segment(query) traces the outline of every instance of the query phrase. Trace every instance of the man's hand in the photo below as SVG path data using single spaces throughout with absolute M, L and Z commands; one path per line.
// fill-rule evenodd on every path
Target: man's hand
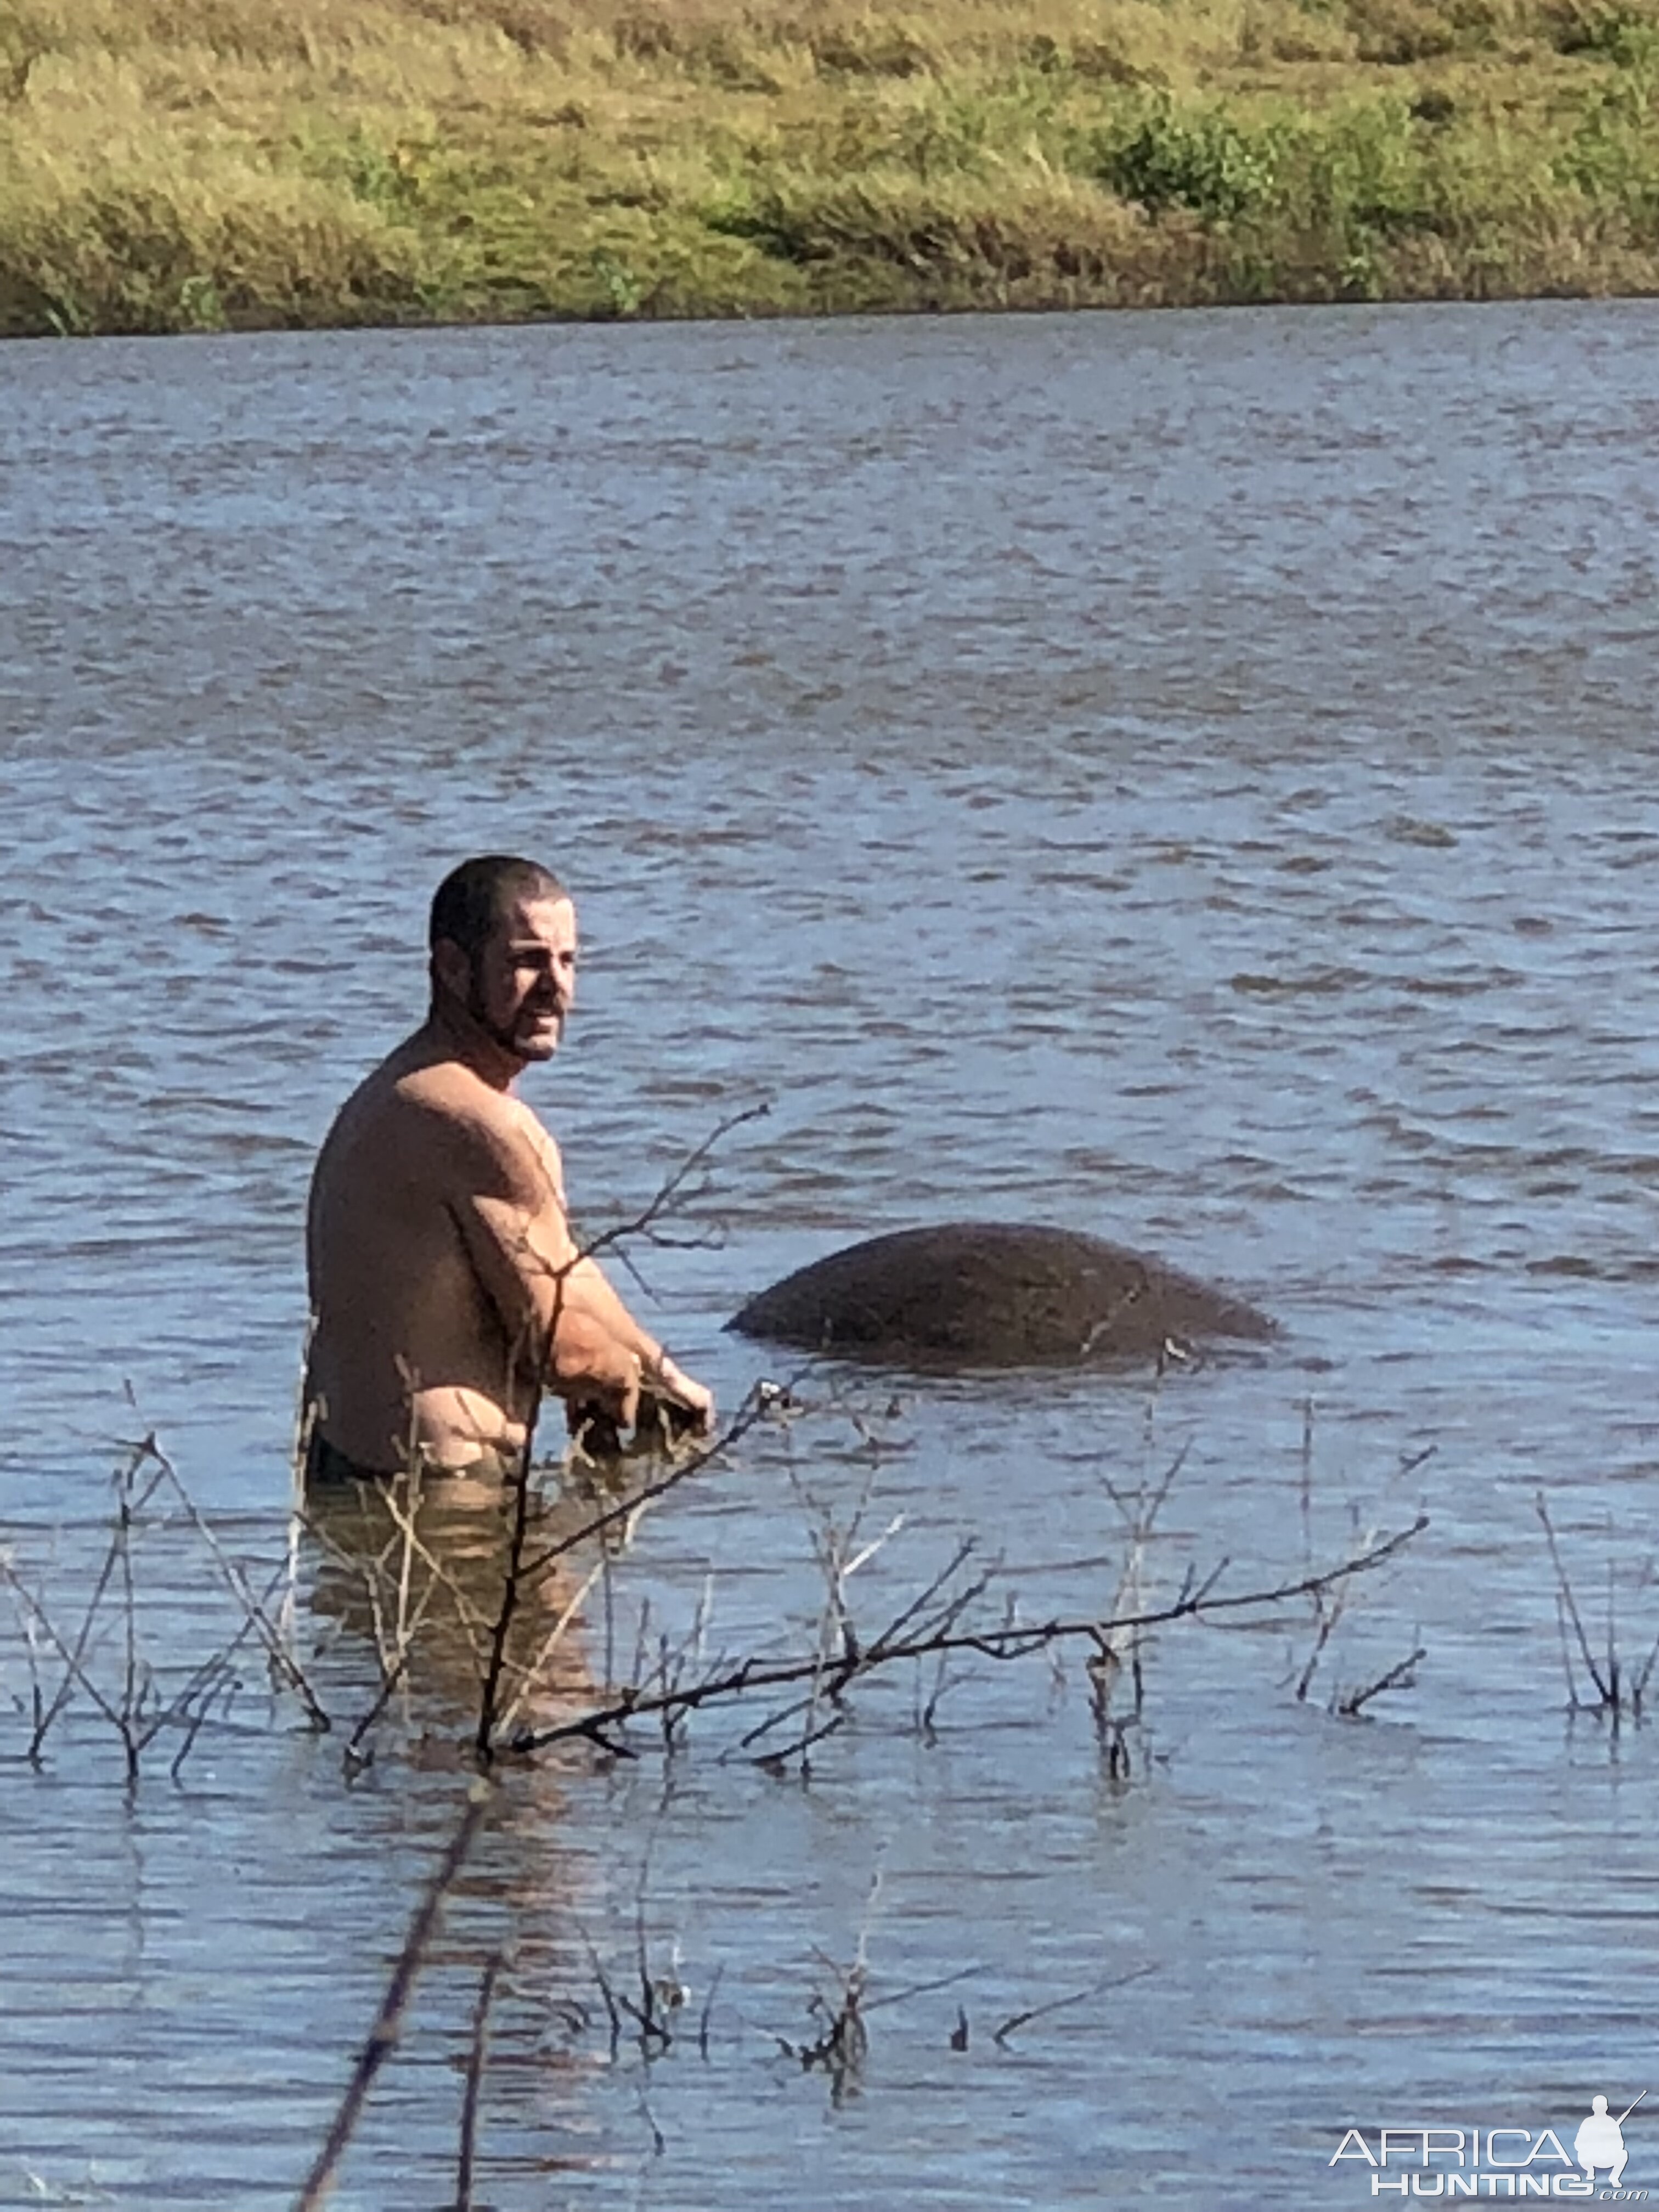
M 714 1428 L 715 1407 L 714 1395 L 708 1389 L 684 1373 L 665 1352 L 656 1359 L 654 1373 L 647 1372 L 647 1387 L 690 1414 L 696 1431 L 707 1436 Z
M 546 1379 L 571 1407 L 598 1412 L 619 1429 L 631 1428 L 637 1418 L 642 1369 L 639 1358 L 590 1317 L 573 1308 L 560 1315 L 554 1338 L 551 1374 Z
M 624 1455 L 623 1432 L 631 1426 L 635 1450 L 672 1449 L 686 1436 L 708 1436 L 714 1427 L 714 1403 L 712 1393 L 659 1352 L 648 1361 L 617 1346 L 614 1339 L 590 1342 L 583 1331 L 580 1370 L 562 1374 L 555 1384 L 565 1399 L 567 1423 L 572 1435 L 582 1435 L 589 1454 L 603 1459 Z M 612 1370 L 617 1361 L 625 1371 L 625 1379 Z

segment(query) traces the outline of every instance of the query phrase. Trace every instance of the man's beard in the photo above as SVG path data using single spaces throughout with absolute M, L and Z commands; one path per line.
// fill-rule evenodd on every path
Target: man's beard
M 552 1054 L 562 1036 L 562 1021 L 560 1018 L 552 1044 L 545 1048 L 526 1048 L 518 1037 L 516 1023 L 512 1025 L 495 1023 L 487 1012 L 481 979 L 476 965 L 469 970 L 469 982 L 465 1006 L 470 1016 L 495 1046 L 526 1065 Z M 517 1020 L 537 1019 L 521 1008 Z

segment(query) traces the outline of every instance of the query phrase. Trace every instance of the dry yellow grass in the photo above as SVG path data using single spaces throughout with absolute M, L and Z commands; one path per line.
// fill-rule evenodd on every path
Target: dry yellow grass
M 1650 289 L 1659 272 L 1659 0 L 957 0 L 885 7 L 848 0 L 0 0 L 0 331 L 131 331 L 373 321 Z

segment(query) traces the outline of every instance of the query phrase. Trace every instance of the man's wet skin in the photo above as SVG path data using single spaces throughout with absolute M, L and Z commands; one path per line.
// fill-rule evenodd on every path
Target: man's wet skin
M 307 1226 L 308 1275 L 314 1326 L 307 1396 L 316 1435 L 356 1470 L 389 1474 L 417 1462 L 432 1471 L 493 1470 L 517 1464 L 544 1387 L 624 1428 L 634 1422 L 642 1383 L 707 1427 L 713 1400 L 634 1319 L 592 1259 L 580 1257 L 568 1225 L 562 1161 L 554 1139 L 513 1091 L 524 1068 L 556 1053 L 574 999 L 578 946 L 575 909 L 567 896 L 534 884 L 504 900 L 474 947 L 438 937 L 431 950 L 432 1001 L 428 1018 L 347 1100 L 325 1140 L 314 1173 Z

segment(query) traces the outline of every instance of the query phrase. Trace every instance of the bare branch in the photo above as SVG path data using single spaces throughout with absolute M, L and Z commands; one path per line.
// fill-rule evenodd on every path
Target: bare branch
M 1426 1656 L 1426 1646 L 1419 1645 L 1407 1657 L 1398 1662 L 1370 1684 L 1339 1699 L 1334 1709 L 1342 1717 L 1357 1717 L 1370 1700 L 1393 1688 L 1410 1686 L 1414 1668 Z
M 1006 2047 L 1008 2038 L 1020 2027 L 1066 2008 L 1145 1978 L 1158 1971 L 1153 1964 L 1147 1964 L 1121 1976 L 1107 1978 L 1088 1987 L 1010 2015 L 994 2033 L 993 2040 L 1000 2047 Z
M 678 1206 L 690 1181 L 705 1165 L 714 1151 L 732 1131 L 769 1115 L 770 1103 L 763 1100 L 729 1114 L 685 1157 L 639 1212 L 582 1243 L 580 1257 L 592 1257 L 617 1246 L 629 1237 L 648 1234 L 663 1215 Z
M 992 1659 L 1011 1661 L 1058 1643 L 1082 1640 L 1099 1649 L 1103 1638 L 1131 1635 L 1177 1620 L 1269 1609 L 1300 1596 L 1322 1593 L 1384 1565 L 1428 1527 L 1428 1515 L 1420 1513 L 1414 1522 L 1331 1569 L 1256 1590 L 1224 1595 L 1195 1591 L 1167 1606 L 1103 1621 L 1061 1618 L 981 1631 L 957 1628 L 876 1639 L 836 1663 L 830 1670 L 837 1688 L 896 1662 L 950 1651 L 975 1651 Z M 633 1718 L 653 1717 L 667 1704 L 684 1712 L 766 1690 L 810 1683 L 824 1670 L 821 1653 L 769 1663 L 751 1658 L 699 1681 L 648 1692 L 635 1686 L 579 1716 L 518 1737 L 514 1748 L 524 1753 L 585 1737 L 616 1747 L 608 1733 Z
M 331 2193 L 338 2164 L 349 2145 L 375 2075 L 399 2039 L 408 2004 L 434 1934 L 442 1905 L 458 1876 L 494 1798 L 494 1791 L 482 1780 L 473 1784 L 467 1809 L 420 1900 L 373 2025 L 356 2064 L 343 2099 L 324 2146 L 296 2201 L 295 2212 L 317 2212 Z
M 1543 1528 L 1557 1579 L 1559 1600 L 1572 1626 L 1584 1665 L 1604 1707 L 1614 1702 L 1609 1682 L 1597 1668 L 1557 1540 L 1541 1490 L 1535 1495 L 1535 1510 Z
M 182 1505 L 188 1519 L 214 1558 L 227 1584 L 265 1650 L 274 1672 L 295 1689 L 314 1729 L 327 1733 L 333 1725 L 282 1634 L 249 1586 L 244 1571 L 228 1553 L 197 1506 L 172 1461 L 151 1431 L 135 1449 L 152 1461 Z
M 497 1978 L 504 1961 L 499 1951 L 490 1957 L 482 1974 L 475 2010 L 461 2115 L 458 2150 L 455 2212 L 472 2212 L 472 2183 L 476 2148 L 477 2109 L 487 2052 L 489 2023 Z

